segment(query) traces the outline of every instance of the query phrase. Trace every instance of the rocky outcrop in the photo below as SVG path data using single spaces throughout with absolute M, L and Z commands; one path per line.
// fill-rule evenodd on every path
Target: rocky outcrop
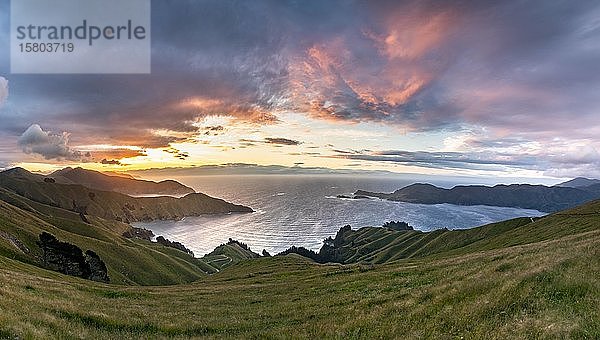
M 144 228 L 132 227 L 131 228 L 124 232 L 122 236 L 126 238 L 137 238 L 142 239 L 147 241 L 151 241 L 154 236 L 155 236 L 152 231 Z
M 183 245 L 182 243 L 168 240 L 162 236 L 158 236 L 156 240 L 157 243 L 167 247 L 171 247 L 172 248 L 177 249 L 190 255 L 193 257 L 194 253 Z
M 1 230 L 0 231 L 0 238 L 2 238 L 8 241 L 12 244 L 23 253 L 25 254 L 29 254 L 30 252 L 29 248 L 22 242 L 17 238 L 10 234 Z
M 38 244 L 42 250 L 42 265 L 49 269 L 69 275 L 102 282 L 109 282 L 106 265 L 95 252 L 89 250 L 84 254 L 82 250 L 75 245 L 65 242 L 59 241 L 56 237 L 44 231 L 39 237 Z

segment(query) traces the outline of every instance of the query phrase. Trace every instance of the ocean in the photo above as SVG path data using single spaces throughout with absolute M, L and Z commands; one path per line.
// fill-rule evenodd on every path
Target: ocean
M 247 214 L 212 215 L 185 218 L 179 221 L 160 221 L 137 223 L 133 225 L 151 230 L 156 234 L 184 244 L 199 257 L 210 252 L 219 245 L 225 243 L 231 238 L 248 244 L 252 250 L 260 253 L 264 248 L 272 254 L 280 252 L 293 245 L 318 250 L 325 238 L 335 235 L 339 228 L 348 224 L 355 229 L 366 226 L 380 226 L 391 219 L 405 221 L 418 230 L 429 231 L 442 228 L 455 229 L 464 229 L 522 216 L 542 216 L 540 211 L 526 209 L 484 206 L 460 206 L 448 204 L 429 205 L 387 201 L 378 199 L 345 199 L 335 197 L 342 194 L 350 195 L 358 189 L 380 192 L 391 192 L 416 181 L 385 177 L 273 175 L 251 175 L 243 176 L 229 175 L 225 176 L 199 176 L 174 178 L 182 183 L 208 195 L 253 208 L 256 212 Z M 434 180 L 433 185 L 450 187 L 456 184 Z

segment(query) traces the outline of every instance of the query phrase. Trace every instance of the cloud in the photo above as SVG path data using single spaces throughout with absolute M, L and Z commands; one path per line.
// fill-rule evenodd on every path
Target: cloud
M 109 149 L 94 149 L 92 153 L 95 160 L 108 159 L 118 159 L 138 157 L 145 156 L 147 155 L 145 150 L 136 150 L 125 148 L 113 148 Z
M 269 144 L 284 145 L 298 145 L 302 143 L 300 141 L 284 138 L 265 138 L 265 143 Z
M 301 163 L 297 163 L 293 166 L 267 165 L 240 163 L 227 163 L 229 164 L 209 165 L 173 168 L 157 168 L 142 170 L 136 170 L 128 171 L 128 173 L 141 176 L 157 176 L 166 177 L 189 176 L 216 175 L 239 175 L 262 174 L 361 174 L 391 174 L 390 172 L 384 171 L 373 171 L 353 169 L 349 170 L 339 169 L 332 169 L 321 167 L 303 167 Z
M 39 154 L 48 160 L 53 159 L 62 160 L 81 161 L 91 156 L 89 153 L 85 154 L 77 150 L 72 149 L 69 145 L 69 133 L 65 132 L 58 134 L 43 130 L 38 124 L 33 124 L 20 136 L 17 143 L 21 147 L 23 152 L 27 154 Z
M 597 13 L 598 4 L 591 2 L 565 3 L 505 1 L 498 3 L 470 1 L 380 1 L 364 4 L 341 1 L 305 1 L 301 4 L 291 1 L 248 2 L 243 4 L 209 0 L 201 2 L 156 3 L 153 13 L 153 74 L 143 76 L 77 77 L 56 75 L 40 79 L 15 75 L 11 82 L 11 101 L 19 106 L 21 114 L 10 117 L 4 128 L 27 128 L 26 122 L 38 117 L 40 104 L 52 109 L 37 122 L 49 124 L 56 119 L 64 120 L 87 132 L 73 137 L 76 144 L 84 143 L 87 138 L 142 147 L 164 147 L 208 131 L 199 131 L 194 123 L 209 115 L 227 116 L 245 124 L 277 124 L 279 111 L 304 112 L 314 118 L 338 122 L 374 121 L 419 131 L 456 129 L 473 124 L 498 129 L 512 128 L 517 132 L 561 133 L 566 122 L 573 131 L 578 123 L 570 119 L 575 113 L 589 126 L 598 125 L 596 115 L 600 106 L 595 99 L 600 86 L 600 74 L 592 72 L 600 55 L 593 13 Z
M 510 172 L 516 170 L 531 170 L 547 176 L 556 177 L 571 177 L 584 176 L 600 178 L 600 154 L 595 148 L 588 146 L 561 149 L 553 145 L 548 145 L 541 149 L 528 151 L 523 150 L 506 152 L 502 149 L 474 148 L 469 151 L 435 152 L 396 150 L 372 151 L 355 151 L 349 152 L 342 150 L 333 150 L 334 154 L 321 157 L 355 160 L 356 161 L 380 162 L 435 169 L 493 171 Z M 489 141 L 493 145 L 510 145 L 513 141 L 509 139 L 505 142 L 498 140 Z M 476 142 L 468 142 L 468 146 L 479 144 Z
M 0 76 L 0 107 L 2 107 L 8 97 L 8 80 L 4 79 L 6 78 Z
M 302 144 L 301 141 L 285 138 L 276 137 L 268 137 L 261 140 L 257 139 L 240 139 L 239 141 L 240 145 L 247 147 L 250 146 L 254 146 L 258 144 L 271 144 L 277 147 L 286 146 L 293 146 Z
M 311 46 L 298 58 L 293 61 L 290 68 L 292 101 L 315 117 L 329 120 L 364 121 L 381 121 L 426 130 L 442 125 L 447 121 L 447 117 L 436 116 L 435 112 L 425 109 L 420 97 L 445 70 L 448 56 L 444 50 L 449 43 L 457 25 L 457 14 L 444 6 L 433 7 L 408 5 L 399 5 L 381 16 L 379 25 L 372 23 L 363 27 L 362 31 L 331 37 Z
M 111 160 L 103 159 L 99 162 L 102 164 L 107 165 L 124 165 L 123 163 L 118 160 Z
M 393 150 L 387 151 L 356 153 L 352 153 L 342 152 L 327 157 L 356 160 L 360 160 L 378 162 L 384 162 L 438 169 L 461 169 L 484 170 L 501 170 L 507 167 L 530 168 L 534 168 L 537 164 L 533 158 L 523 157 L 516 157 L 508 155 L 489 153 L 436 152 Z
M 72 145 L 107 144 L 137 146 L 141 148 L 167 148 L 174 143 L 197 140 L 199 134 L 220 134 L 224 131 L 206 130 L 197 123 L 208 116 L 228 117 L 236 124 L 263 125 L 283 123 L 281 112 L 291 112 L 338 124 L 372 122 L 399 127 L 403 131 L 461 131 L 475 127 L 485 129 L 490 138 L 472 142 L 478 153 L 490 152 L 503 160 L 500 150 L 516 161 L 544 163 L 542 155 L 553 159 L 552 164 L 557 164 L 565 146 L 576 143 L 599 149 L 600 121 L 599 110 L 600 72 L 594 72 L 600 59 L 600 30 L 597 22 L 600 4 L 594 1 L 558 2 L 540 0 L 524 1 L 390 1 L 354 2 L 331 0 L 236 2 L 213 0 L 201 1 L 153 2 L 153 74 L 96 76 L 51 75 L 42 77 L 10 75 L 10 104 L 4 106 L 0 134 L 15 138 L 34 121 L 44 126 L 53 126 L 58 122 L 68 122 L 69 130 L 79 132 L 70 139 Z M 519 145 L 531 144 L 552 145 L 545 153 L 532 153 Z M 404 161 L 401 156 L 366 153 L 355 157 L 385 157 Z M 6 80 L 0 77 L 0 102 L 6 101 Z M 473 164 L 457 159 L 447 165 Z M 428 164 L 430 155 L 420 155 L 421 163 Z M 247 147 L 266 141 L 245 141 Z M 538 155 L 537 161 L 527 158 L 529 154 Z M 0 32 L 0 41 L 8 36 Z
M 190 156 L 188 152 L 184 152 L 175 148 L 171 147 L 167 149 L 163 149 L 164 152 L 171 154 L 176 158 L 181 160 L 185 160 Z

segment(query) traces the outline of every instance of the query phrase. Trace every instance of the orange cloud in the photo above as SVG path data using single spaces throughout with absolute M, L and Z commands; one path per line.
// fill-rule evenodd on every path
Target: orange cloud
M 351 40 L 346 37 L 337 37 L 319 44 L 314 44 L 306 50 L 304 55 L 292 61 L 289 68 L 290 80 L 289 100 L 295 108 L 306 111 L 316 118 L 354 121 L 395 119 L 398 123 L 402 123 L 403 106 L 415 99 L 418 94 L 440 74 L 443 63 L 430 56 L 438 52 L 448 39 L 457 23 L 457 17 L 448 11 L 430 13 L 417 9 L 403 9 L 387 14 L 381 27 L 364 29 L 362 38 Z M 445 57 L 437 54 L 437 58 Z
M 93 157 L 98 160 L 106 159 L 110 159 L 121 160 L 127 158 L 131 158 L 141 156 L 147 156 L 144 150 L 120 149 L 110 149 L 108 150 L 103 150 L 95 151 L 91 152 Z
M 256 104 L 245 104 L 252 101 L 239 98 L 235 101 L 227 101 L 223 99 L 210 98 L 199 96 L 194 96 L 177 102 L 173 105 L 174 109 L 181 110 L 188 110 L 193 112 L 197 119 L 208 116 L 224 116 L 233 117 L 235 121 L 247 123 L 262 124 L 260 125 L 277 123 L 278 121 L 276 114 Z M 233 97 L 232 93 L 229 97 Z M 227 95 L 222 98 L 227 98 Z
M 364 33 L 375 41 L 382 54 L 383 54 L 389 59 L 412 59 L 421 58 L 433 49 L 441 44 L 444 40 L 451 32 L 456 23 L 456 16 L 450 12 L 430 13 L 424 13 L 415 9 L 407 11 L 403 9 L 392 14 L 387 17 L 385 26 L 387 31 L 383 34 L 369 33 Z

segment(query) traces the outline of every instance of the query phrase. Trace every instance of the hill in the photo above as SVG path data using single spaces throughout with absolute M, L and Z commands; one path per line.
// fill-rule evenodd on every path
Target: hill
M 186 216 L 194 216 L 205 214 L 240 212 L 252 212 L 251 208 L 231 203 L 199 193 L 192 193 L 180 198 L 166 196 L 154 197 L 133 197 L 115 192 L 97 190 L 76 184 L 62 184 L 58 182 L 34 180 L 40 175 L 32 174 L 22 169 L 13 169 L 0 173 L 0 188 L 39 203 L 68 210 L 74 211 L 82 215 L 82 219 L 89 215 L 100 217 L 106 219 L 127 222 L 169 219 L 179 219 Z
M 151 232 L 147 231 L 146 235 L 138 236 L 130 225 L 114 220 L 109 220 L 88 214 L 85 223 L 78 212 L 34 201 L 9 190 L 0 187 L 0 255 L 27 264 L 44 267 L 72 275 L 86 277 L 83 273 L 77 273 L 79 265 L 76 252 L 79 251 L 81 259 L 90 252 L 97 255 L 99 261 L 103 263 L 110 283 L 117 284 L 126 284 L 159 285 L 189 282 L 208 274 L 217 272 L 227 265 L 236 263 L 243 259 L 259 257 L 243 244 L 233 240 L 219 247 L 208 256 L 200 259 L 194 258 L 189 250 L 179 243 L 167 240 L 159 236 L 156 243 L 150 241 Z M 48 254 L 48 246 L 44 244 L 44 237 L 50 237 L 56 245 L 52 254 Z M 53 257 L 52 264 L 48 264 L 48 255 Z M 219 263 L 218 258 L 227 259 L 226 263 Z
M 203 261 L 220 270 L 245 260 L 259 258 L 260 255 L 252 251 L 246 244 L 230 239 L 228 242 L 217 247 L 213 251 L 202 258 Z
M 123 175 L 109 175 L 96 171 L 79 168 L 70 168 L 68 167 L 54 172 L 44 178 L 51 178 L 60 183 L 67 184 L 79 184 L 89 188 L 105 191 L 112 191 L 130 195 L 160 195 L 181 196 L 196 192 L 191 188 L 187 187 L 176 181 L 172 180 L 167 180 L 158 182 L 136 179 L 132 177 L 127 177 Z
M 137 338 L 244 337 L 277 338 L 281 337 L 418 338 L 597 338 L 600 334 L 600 271 L 600 201 L 595 201 L 580 207 L 551 215 L 535 221 L 515 220 L 464 231 L 443 232 L 447 240 L 426 239 L 414 244 L 408 258 L 400 256 L 348 265 L 333 264 L 321 265 L 294 254 L 240 261 L 211 276 L 203 276 L 195 283 L 163 287 L 125 287 L 79 279 L 45 270 L 4 254 L 0 255 L 0 305 L 0 333 L 3 337 L 86 338 Z M 398 247 L 408 235 L 420 235 L 411 231 L 367 228 L 340 235 L 343 245 L 360 242 L 379 232 L 379 237 L 360 245 L 357 249 L 379 242 Z M 462 242 L 448 244 L 449 239 Z
M 573 179 L 556 185 L 558 187 L 567 187 L 578 188 L 582 188 L 597 184 L 600 184 L 600 180 L 596 179 L 590 179 L 582 177 L 578 177 Z
M 80 168 L 71 168 L 69 167 L 56 171 L 49 175 L 45 175 L 32 173 L 22 168 L 17 167 L 3 171 L 0 175 L 16 179 L 40 182 L 47 182 L 63 184 L 78 184 L 93 189 L 104 191 L 111 191 L 136 196 L 150 195 L 157 196 L 161 195 L 176 196 L 183 196 L 187 194 L 196 192 L 191 188 L 187 187 L 176 181 L 172 180 L 167 180 L 158 182 L 136 179 L 132 176 L 126 174 L 106 173 Z
M 593 191 L 567 187 L 550 187 L 539 185 L 520 184 L 488 186 L 456 186 L 450 189 L 439 188 L 430 184 L 419 184 L 408 185 L 391 193 L 378 193 L 361 190 L 356 191 L 355 196 L 365 196 L 397 201 L 426 204 L 438 204 L 445 203 L 461 205 L 484 205 L 533 209 L 545 212 L 554 212 L 574 207 L 600 197 L 600 191 Z
M 383 227 L 354 229 L 343 227 L 334 238 L 327 239 L 319 253 L 307 253 L 313 260 L 289 252 L 286 256 L 260 257 L 243 243 L 231 240 L 199 260 L 179 248 L 121 235 L 132 234 L 130 225 L 88 213 L 83 222 L 79 212 L 25 197 L 22 193 L 41 195 L 55 203 L 80 192 L 97 194 L 105 205 L 112 199 L 133 198 L 120 194 L 92 190 L 81 186 L 27 180 L 29 174 L 21 172 L 21 179 L 0 176 L 0 308 L 0 338 L 97 338 L 284 337 L 429 338 L 598 338 L 600 334 L 600 251 L 600 200 L 536 219 L 520 218 L 466 230 L 418 232 L 398 221 Z M 54 266 L 56 257 L 48 258 L 48 244 L 85 258 L 68 264 L 67 276 Z M 98 268 L 98 260 L 105 264 L 106 276 L 72 273 L 73 264 Z
M 24 264 L 42 266 L 43 250 L 39 242 L 42 232 L 48 232 L 62 242 L 67 242 L 84 250 L 91 250 L 98 255 L 107 266 L 110 282 L 116 284 L 140 284 L 149 285 L 183 283 L 195 280 L 210 272 L 214 272 L 214 268 L 181 252 L 146 241 L 135 239 L 127 239 L 121 236 L 130 226 L 119 222 L 105 220 L 95 217 L 89 217 L 90 223 L 82 222 L 77 213 L 40 204 L 17 196 L 0 189 L 3 195 L 21 208 L 0 199 L 0 257 L 9 258 Z

